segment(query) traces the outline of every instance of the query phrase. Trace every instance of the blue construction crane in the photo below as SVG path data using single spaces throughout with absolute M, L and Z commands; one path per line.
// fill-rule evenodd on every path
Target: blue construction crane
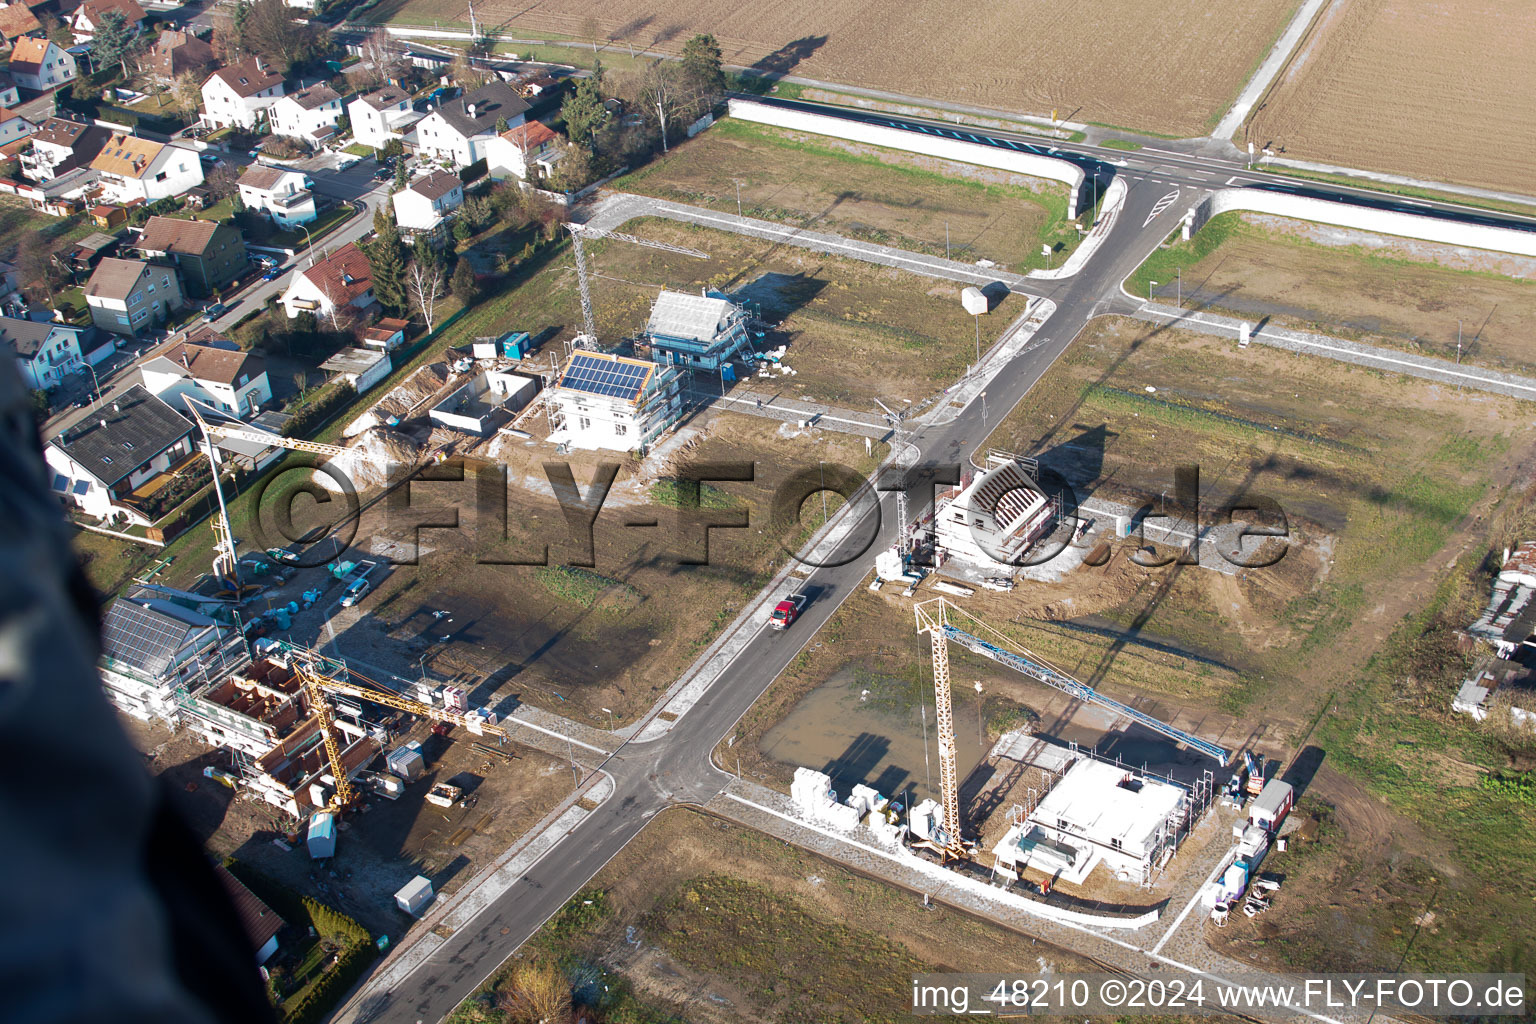
M 941 598 L 918 605 L 920 631 L 937 630 L 944 638 L 1081 700 L 1107 708 L 1226 765 L 1233 755 L 1228 750 L 1165 723 L 1135 708 L 1104 696 L 1091 687 L 1058 670 L 1034 656 L 991 643 L 954 625 L 950 620 L 950 611 L 956 612 L 996 633 L 974 616 L 959 609 L 946 599 Z M 930 607 L 937 603 L 940 607 L 936 616 Z M 1000 641 L 1007 642 L 1001 633 L 996 635 Z

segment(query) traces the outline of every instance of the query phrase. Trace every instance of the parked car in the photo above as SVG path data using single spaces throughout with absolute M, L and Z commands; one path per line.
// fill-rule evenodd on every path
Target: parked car
M 221 165 L 223 161 L 217 154 L 208 152 L 200 153 L 200 160 L 206 165 L 211 168 L 215 168 Z
M 372 176 L 374 180 L 384 180 L 393 177 L 393 171 L 387 166 L 380 166 Z
M 262 278 L 265 281 L 271 281 L 276 279 L 281 276 L 284 272 L 283 268 L 276 266 L 272 266 L 266 270 Z
M 212 322 L 229 310 L 229 307 L 222 303 L 214 303 L 204 310 L 202 319 L 206 322 Z

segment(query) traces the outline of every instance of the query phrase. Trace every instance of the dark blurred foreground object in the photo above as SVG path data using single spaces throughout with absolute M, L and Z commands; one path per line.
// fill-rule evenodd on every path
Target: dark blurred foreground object
M 0 877 L 6 880 L 0 902 L 0 1019 L 27 1024 L 98 1023 L 273 1022 L 251 946 L 196 838 L 172 809 L 119 724 L 97 678 L 98 626 L 96 601 L 73 556 L 60 504 L 48 491 L 31 402 L 17 371 L 0 366 Z

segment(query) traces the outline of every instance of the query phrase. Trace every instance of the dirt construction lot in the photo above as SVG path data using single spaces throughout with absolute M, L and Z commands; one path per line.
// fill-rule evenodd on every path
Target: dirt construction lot
M 1524 0 L 1486 0 L 1480 3 L 1430 4 L 1415 0 L 1334 0 L 1250 124 L 1249 138 L 1259 145 L 1285 149 L 1285 156 L 1525 193 L 1536 174 L 1536 109 L 1531 102 L 1529 58 L 1536 45 L 1536 8 Z
M 1277 323 L 1528 374 L 1536 367 L 1536 349 L 1530 342 L 1536 327 L 1536 260 L 1380 235 L 1255 214 L 1230 214 L 1204 227 L 1225 239 L 1203 258 L 1183 269 L 1183 300 L 1186 306 L 1228 311 L 1250 320 L 1268 317 Z M 1158 297 L 1172 301 L 1176 288 L 1171 283 L 1157 288 Z M 1458 355 L 1458 323 L 1462 348 Z
M 626 52 L 626 45 L 676 52 L 693 33 L 714 33 L 729 64 L 1002 109 L 1046 115 L 1055 108 L 1062 118 L 1141 127 L 1177 136 L 1208 133 L 1297 8 L 1295 0 L 1251 0 L 1239 13 L 1201 0 L 1107 0 L 1090 8 L 1065 0 L 1015 0 L 981 9 L 959 2 L 892 5 L 871 0 L 806 0 L 747 8 L 714 0 L 685 0 L 662 7 L 634 0 L 540 0 L 531 4 L 497 1 L 475 6 L 478 21 L 508 34 L 550 34 L 589 42 L 588 22 L 595 23 L 598 40 L 614 39 L 616 52 Z M 370 21 L 469 22 L 465 0 L 383 0 L 367 13 Z

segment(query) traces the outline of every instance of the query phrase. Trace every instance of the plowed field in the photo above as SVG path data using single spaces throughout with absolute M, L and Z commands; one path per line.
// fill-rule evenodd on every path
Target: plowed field
M 1296 0 L 1251 0 L 1238 7 L 1201 0 L 1103 0 L 1090 6 L 1067 0 L 1011 0 L 982 6 L 953 0 L 895 4 L 868 0 L 803 0 L 751 5 L 713 0 L 517 0 L 483 0 L 475 5 L 478 20 L 504 34 L 557 35 L 585 42 L 613 40 L 617 53 L 631 45 L 675 53 L 696 32 L 714 33 L 728 63 L 918 96 L 1036 114 L 1058 110 L 1061 117 L 1195 136 L 1207 133 L 1234 98 L 1298 6 Z M 469 21 L 465 0 L 383 0 L 367 12 L 368 19 L 430 24 Z
M 1250 136 L 1257 144 L 1284 147 L 1286 156 L 1526 193 L 1536 177 L 1536 107 L 1532 101 L 1530 55 L 1536 48 L 1536 6 L 1525 0 L 1473 0 L 1452 4 L 1435 4 L 1414 0 L 1335 0 L 1251 124 Z

